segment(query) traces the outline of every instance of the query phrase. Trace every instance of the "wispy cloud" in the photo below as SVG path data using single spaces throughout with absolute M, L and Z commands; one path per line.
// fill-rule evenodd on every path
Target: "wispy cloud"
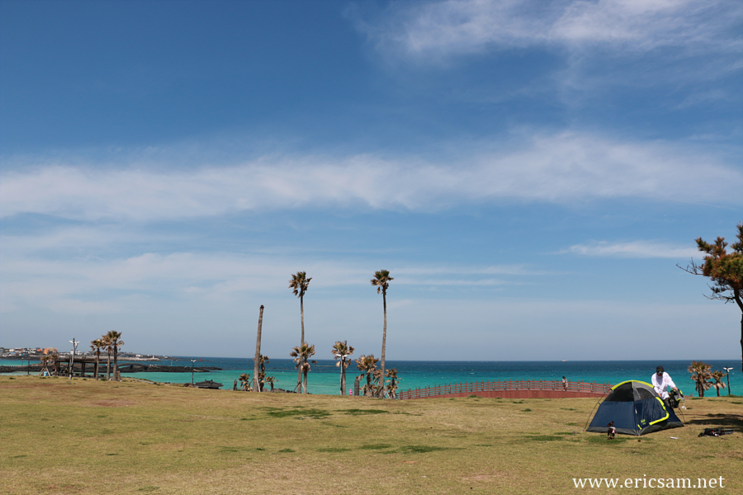
M 27 212 L 81 220 L 113 219 L 143 222 L 217 216 L 236 212 L 328 208 L 428 211 L 445 209 L 455 205 L 496 201 L 527 201 L 569 203 L 596 199 L 633 198 L 677 202 L 704 202 L 739 205 L 742 201 L 743 171 L 683 143 L 643 142 L 623 142 L 583 133 L 565 133 L 531 137 L 507 151 L 494 152 L 483 147 L 436 161 L 416 156 L 268 156 L 233 166 L 207 166 L 183 171 L 167 161 L 151 168 L 97 169 L 95 162 L 83 167 L 64 164 L 32 163 L 0 175 L 0 216 L 6 217 Z M 704 182 L 693 180 L 704 170 Z
M 734 29 L 743 16 L 743 6 L 737 2 L 716 1 L 700 2 L 689 0 L 559 0 L 548 2 L 541 0 L 448 0 L 436 2 L 396 4 L 372 23 L 356 15 L 357 28 L 368 35 L 371 42 L 386 53 L 403 53 L 409 57 L 438 61 L 449 56 L 490 50 L 551 45 L 571 49 L 596 47 L 645 52 L 662 47 L 682 48 L 691 52 L 722 51 L 741 52 L 741 42 Z
M 41 307 L 54 312 L 91 314 L 119 312 L 133 304 L 133 298 L 189 300 L 231 301 L 242 294 L 286 295 L 289 275 L 299 269 L 307 271 L 312 278 L 313 291 L 354 287 L 368 287 L 371 276 L 381 262 L 367 259 L 361 263 L 348 260 L 311 259 L 305 255 L 300 263 L 292 256 L 257 254 L 244 255 L 224 252 L 203 253 L 181 252 L 162 254 L 148 252 L 129 257 L 105 259 L 48 259 L 29 254 L 32 250 L 20 250 L 21 240 L 16 240 L 16 249 L 4 254 L 0 268 L 0 299 L 4 300 L 0 311 L 11 312 L 23 307 Z M 481 266 L 469 265 L 416 265 L 387 262 L 383 264 L 394 272 L 395 286 L 411 289 L 425 289 L 446 286 L 454 287 L 489 286 L 523 283 L 525 278 L 543 274 L 522 265 Z M 28 237 L 25 244 L 34 246 L 36 238 Z M 501 274 L 496 280 L 493 274 Z
M 632 258 L 657 258 L 688 259 L 699 255 L 698 250 L 684 246 L 675 246 L 670 244 L 652 241 L 642 241 L 637 241 L 613 243 L 604 241 L 596 242 L 588 244 L 579 244 L 573 246 L 562 252 L 584 256 L 605 257 Z

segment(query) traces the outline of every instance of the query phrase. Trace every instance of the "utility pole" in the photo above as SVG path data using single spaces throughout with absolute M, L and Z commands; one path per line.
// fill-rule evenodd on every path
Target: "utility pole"
M 731 391 L 730 387 L 729 378 L 730 371 L 731 371 L 735 368 L 729 367 L 723 367 L 723 368 L 726 372 L 727 376 L 728 388 L 728 393 L 729 397 L 731 395 Z
M 74 337 L 73 340 L 68 342 L 73 343 L 73 350 L 71 355 L 70 364 L 70 370 L 69 379 L 71 380 L 73 375 L 74 361 L 76 350 L 80 342 L 76 341 Z

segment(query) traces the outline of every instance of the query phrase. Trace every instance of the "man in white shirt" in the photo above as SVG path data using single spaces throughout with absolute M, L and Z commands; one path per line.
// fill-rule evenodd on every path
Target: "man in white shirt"
M 652 375 L 651 380 L 654 389 L 663 400 L 668 408 L 671 408 L 668 399 L 669 395 L 667 390 L 669 386 L 674 390 L 679 391 L 668 373 L 664 372 L 664 368 L 661 366 L 656 367 L 656 373 Z

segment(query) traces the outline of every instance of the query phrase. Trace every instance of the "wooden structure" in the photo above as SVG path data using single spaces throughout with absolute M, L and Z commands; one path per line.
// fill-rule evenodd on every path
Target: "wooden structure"
M 88 372 L 90 377 L 95 377 L 95 357 L 77 355 L 74 359 L 73 368 L 73 376 L 85 377 Z M 56 367 L 59 376 L 69 376 L 70 357 L 58 357 Z M 105 358 L 99 360 L 99 367 L 98 372 L 101 377 L 107 374 L 107 363 Z M 113 359 L 111 362 L 112 374 L 114 371 Z M 50 361 L 48 365 L 54 367 L 54 361 Z M 117 369 L 121 370 L 124 365 L 119 364 Z
M 501 398 L 563 398 L 600 397 L 608 394 L 611 389 L 611 385 L 592 382 L 573 381 L 567 383 L 567 388 L 561 381 L 555 380 L 496 380 L 442 385 L 431 387 L 420 388 L 399 392 L 399 399 L 404 400 L 431 398 L 464 397 L 475 395 L 480 397 Z
M 217 389 L 222 388 L 223 384 L 215 382 L 212 380 L 208 380 L 204 381 L 195 383 L 195 387 L 197 387 L 203 389 Z

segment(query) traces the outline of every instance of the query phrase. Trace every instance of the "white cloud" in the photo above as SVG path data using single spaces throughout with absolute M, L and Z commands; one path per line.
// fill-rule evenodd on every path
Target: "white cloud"
M 107 219 L 143 222 L 217 216 L 236 212 L 334 207 L 390 210 L 443 210 L 453 205 L 494 201 L 531 201 L 569 203 L 595 199 L 636 198 L 665 201 L 740 205 L 743 186 L 743 172 L 682 143 L 622 142 L 588 134 L 565 133 L 531 138 L 515 148 L 498 152 L 474 150 L 435 162 L 412 156 L 385 157 L 368 155 L 338 156 L 273 156 L 246 162 L 241 165 L 184 170 L 155 171 L 146 168 L 96 169 L 93 162 L 85 168 L 61 164 L 20 167 L 0 175 L 0 216 L 6 217 L 27 212 L 88 221 Z M 704 173 L 704 182 L 694 179 Z M 172 164 L 162 163 L 159 170 Z
M 661 47 L 682 48 L 693 53 L 731 51 L 740 53 L 741 43 L 733 28 L 741 19 L 743 8 L 739 2 L 679 0 L 559 0 L 548 2 L 541 0 L 447 0 L 445 1 L 394 5 L 374 24 L 357 18 L 357 28 L 368 35 L 372 43 L 387 54 L 402 54 L 422 60 L 439 61 L 453 55 L 517 47 L 552 46 L 571 49 L 597 47 L 646 52 Z
M 247 293 L 266 295 L 287 295 L 289 275 L 302 268 L 312 277 L 311 290 L 355 287 L 372 289 L 369 283 L 377 262 L 368 260 L 360 264 L 349 261 L 310 260 L 297 267 L 297 258 L 278 255 L 241 255 L 229 253 L 174 253 L 165 255 L 149 253 L 119 259 L 48 259 L 30 258 L 19 249 L 11 254 L 5 254 L 0 265 L 0 297 L 3 301 L 2 311 L 9 312 L 28 307 L 41 307 L 54 312 L 92 314 L 117 312 L 137 305 L 140 295 L 149 299 L 231 301 Z M 522 278 L 544 273 L 532 272 L 522 266 L 410 265 L 396 269 L 393 264 L 394 286 L 419 288 L 504 285 L 507 281 L 492 279 L 492 273 L 513 274 L 523 283 Z M 26 242 L 32 246 L 36 239 L 29 237 Z M 414 274 L 428 274 L 425 279 Z
M 574 245 L 564 252 L 568 253 L 586 256 L 607 257 L 634 258 L 657 258 L 688 259 L 700 255 L 699 251 L 695 249 L 683 246 L 676 246 L 665 243 L 661 243 L 653 241 L 635 241 L 620 243 L 612 243 L 603 241 L 593 243 Z
M 109 314 L 121 312 L 121 305 L 115 302 L 103 301 L 87 301 L 75 299 L 56 299 L 49 302 L 48 308 L 56 313 L 69 314 L 82 314 L 86 315 L 95 314 Z

